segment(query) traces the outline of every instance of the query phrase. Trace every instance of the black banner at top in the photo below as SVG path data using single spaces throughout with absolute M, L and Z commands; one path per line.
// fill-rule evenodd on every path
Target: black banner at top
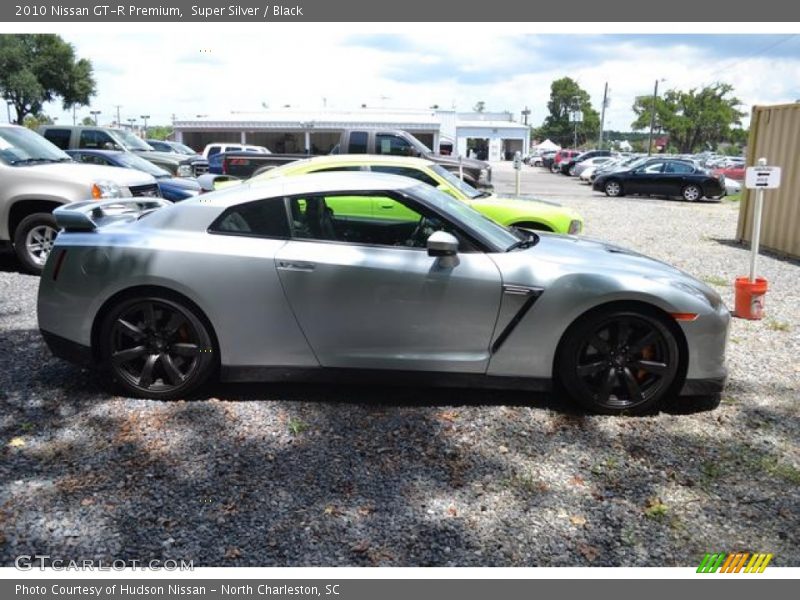
M 18 0 L 14 2 L 0 4 L 0 18 L 5 22 L 35 23 L 84 22 L 333 22 L 560 22 L 568 21 L 595 22 L 782 22 L 800 21 L 800 4 L 777 0 L 762 0 L 756 4 L 739 0 L 717 1 L 673 0 L 666 2 L 643 2 L 639 0 L 611 0 L 604 2 L 589 0 L 574 0 L 568 3 L 539 0 L 524 2 L 517 0 L 492 0 L 488 2 L 431 2 L 427 0 L 405 0 L 401 2 L 377 2 L 373 0 L 302 0 L 284 3 L 256 0 L 214 1 L 186 0 Z

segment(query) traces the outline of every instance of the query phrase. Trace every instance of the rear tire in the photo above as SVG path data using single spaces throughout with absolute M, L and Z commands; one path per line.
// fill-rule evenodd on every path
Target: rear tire
M 684 187 L 681 194 L 683 199 L 688 202 L 694 202 L 702 199 L 703 195 L 701 188 L 699 186 L 692 184 Z
M 637 308 L 630 309 L 608 308 L 592 312 L 578 319 L 567 331 L 559 347 L 557 369 L 558 380 L 570 397 L 586 409 L 603 414 L 642 414 L 654 411 L 680 385 L 682 357 L 679 344 L 668 321 L 656 312 Z
M 24 218 L 17 227 L 14 233 L 14 250 L 24 270 L 33 274 L 40 275 L 52 248 L 59 230 L 55 217 L 49 213 L 35 213 Z
M 102 364 L 116 385 L 130 396 L 158 399 L 176 399 L 185 397 L 202 386 L 216 370 L 217 360 L 211 333 L 201 317 L 183 301 L 162 296 L 140 296 L 123 300 L 107 312 L 102 322 L 99 341 Z

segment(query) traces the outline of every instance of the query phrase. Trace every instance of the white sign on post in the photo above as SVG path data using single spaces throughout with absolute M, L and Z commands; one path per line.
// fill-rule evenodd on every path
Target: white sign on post
M 745 187 L 749 189 L 774 189 L 780 187 L 781 173 L 781 168 L 774 166 L 757 166 L 753 167 L 747 167 L 745 179 Z

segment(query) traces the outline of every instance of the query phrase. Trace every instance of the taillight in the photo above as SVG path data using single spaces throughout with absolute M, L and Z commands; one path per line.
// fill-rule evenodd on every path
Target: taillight
M 53 275 L 52 277 L 53 281 L 56 281 L 58 277 L 64 261 L 67 253 L 67 249 L 62 249 L 57 257 L 55 266 L 53 271 Z

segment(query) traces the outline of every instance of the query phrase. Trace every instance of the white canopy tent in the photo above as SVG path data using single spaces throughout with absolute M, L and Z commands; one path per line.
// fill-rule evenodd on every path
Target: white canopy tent
M 561 147 L 553 142 L 549 139 L 546 140 L 537 145 L 532 147 L 533 150 L 537 150 L 541 152 L 550 151 L 556 151 L 561 149 Z

